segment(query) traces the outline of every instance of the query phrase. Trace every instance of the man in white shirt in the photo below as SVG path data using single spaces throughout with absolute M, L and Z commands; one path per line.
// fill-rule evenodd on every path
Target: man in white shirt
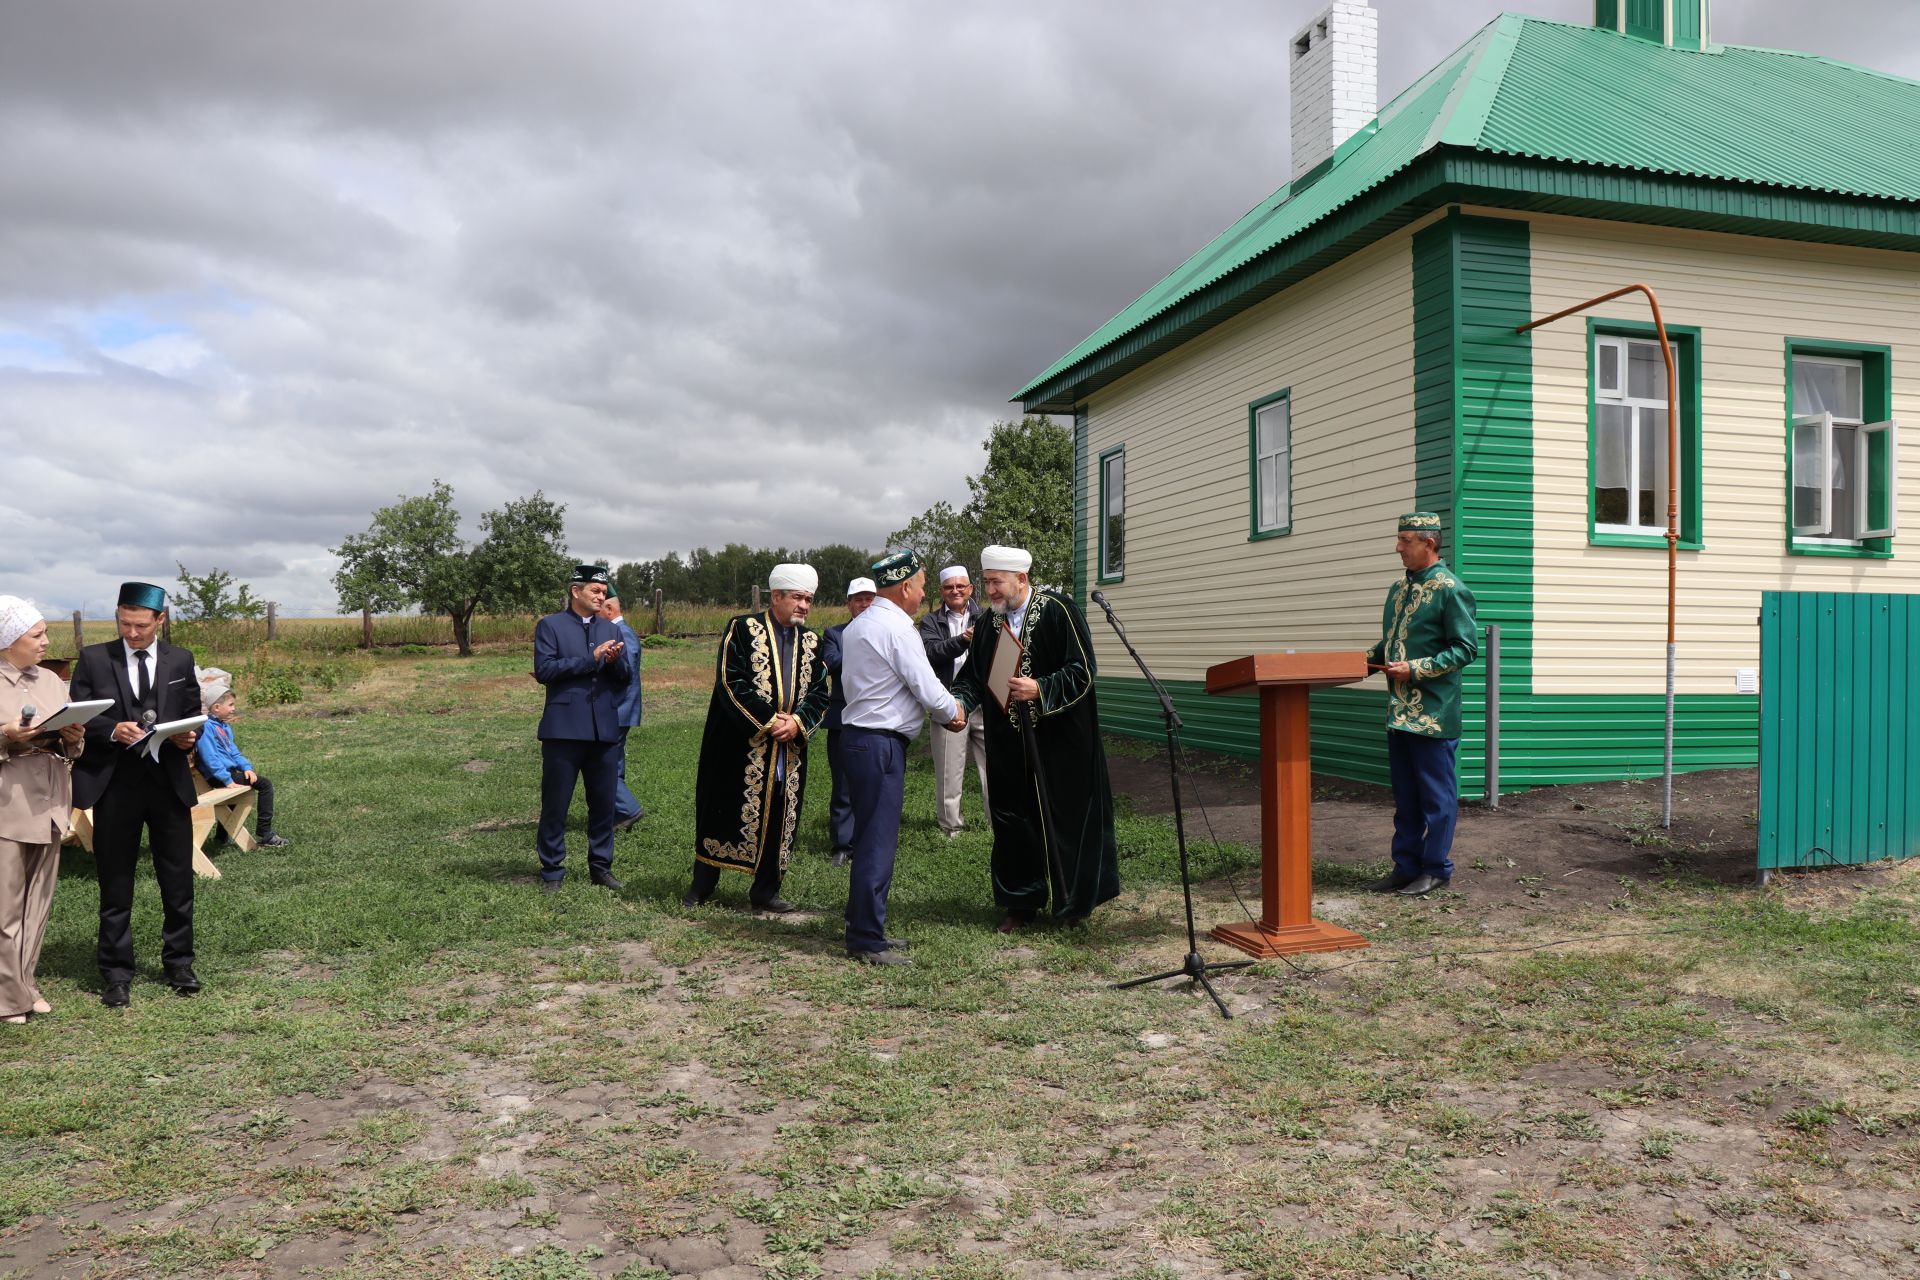
M 967 722 L 954 698 L 933 672 L 913 618 L 925 596 L 925 573 L 913 551 L 891 552 L 872 566 L 878 593 L 871 607 L 849 622 L 841 640 L 846 706 L 842 716 L 843 754 L 853 812 L 853 845 L 845 937 L 849 958 L 880 966 L 912 963 L 900 950 L 902 943 L 885 935 L 885 920 L 902 810 L 907 747 L 927 712 L 953 732 L 963 731 Z
M 965 666 L 975 624 L 983 610 L 973 599 L 974 589 L 966 567 L 955 564 L 939 571 L 939 587 L 942 603 L 919 622 L 919 629 L 931 666 L 944 685 L 951 690 L 959 673 Z M 975 719 L 960 734 L 929 733 L 934 766 L 939 824 L 950 839 L 959 835 L 964 826 L 961 805 L 966 766 L 970 756 L 980 781 L 983 814 L 992 814 L 988 804 L 986 750 L 983 720 Z

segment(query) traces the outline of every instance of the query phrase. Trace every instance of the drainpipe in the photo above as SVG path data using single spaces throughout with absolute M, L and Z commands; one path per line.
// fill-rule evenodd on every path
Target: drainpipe
M 1649 287 L 1637 282 L 1515 328 L 1521 334 L 1635 291 L 1644 294 L 1650 306 L 1657 335 L 1666 365 L 1668 410 L 1667 429 L 1668 438 L 1667 571 L 1667 621 L 1662 826 L 1669 829 L 1672 824 L 1672 801 L 1675 711 L 1677 559 L 1678 530 L 1677 525 L 1678 433 L 1676 362 L 1657 298 Z

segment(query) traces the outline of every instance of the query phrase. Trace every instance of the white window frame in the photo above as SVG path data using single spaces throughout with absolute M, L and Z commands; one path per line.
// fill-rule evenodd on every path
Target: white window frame
M 1255 411 L 1255 457 L 1254 468 L 1256 528 L 1258 532 L 1278 532 L 1290 529 L 1291 443 L 1291 397 L 1287 396 L 1272 401 Z M 1258 447 L 1264 419 L 1275 412 L 1283 417 L 1278 448 L 1263 451 Z M 1264 475 L 1266 463 L 1274 462 L 1274 480 L 1276 519 L 1269 521 L 1263 517 L 1267 494 Z
M 1864 420 L 1864 402 L 1867 373 L 1865 361 L 1852 357 L 1794 353 L 1793 366 L 1805 363 L 1856 369 L 1862 397 L 1861 413 L 1837 417 L 1830 412 L 1792 417 L 1794 436 L 1790 453 L 1796 471 L 1789 477 L 1791 490 L 1801 488 L 1797 469 L 1800 452 L 1797 446 L 1799 432 L 1811 428 L 1818 432 L 1818 458 L 1829 473 L 1821 479 L 1818 521 L 1810 525 L 1791 524 L 1794 541 L 1803 545 L 1860 548 L 1869 540 L 1893 538 L 1897 531 L 1897 508 L 1898 424 L 1896 420 L 1869 423 Z M 1853 526 L 1859 533 L 1854 538 L 1832 536 L 1834 509 L 1830 465 L 1833 454 L 1833 430 L 1835 426 L 1853 428 Z M 1886 436 L 1887 520 L 1885 527 L 1869 527 L 1871 499 L 1871 455 L 1874 436 Z M 1788 394 L 1793 395 L 1794 377 L 1790 368 Z
M 1126 554 L 1125 525 L 1126 454 L 1123 446 L 1102 454 L 1099 460 L 1099 571 L 1097 576 L 1104 581 L 1115 581 L 1124 578 Z M 1117 516 L 1122 520 L 1122 535 L 1118 549 L 1118 563 L 1114 562 L 1116 549 L 1110 536 L 1112 520 Z M 1118 485 L 1111 483 L 1115 463 L 1118 469 Z
M 1641 465 L 1639 419 L 1641 409 L 1652 409 L 1664 414 L 1668 408 L 1667 397 L 1633 397 L 1628 394 L 1630 352 L 1634 345 L 1648 346 L 1660 353 L 1657 339 L 1605 333 L 1595 335 L 1592 396 L 1595 405 L 1592 450 L 1596 460 L 1594 473 L 1589 475 L 1590 501 L 1594 505 L 1595 517 L 1592 528 L 1595 533 L 1644 537 L 1663 537 L 1667 530 L 1664 494 L 1654 492 L 1654 524 L 1600 522 L 1598 518 L 1598 461 L 1600 421 L 1599 405 L 1628 407 L 1631 415 L 1627 443 L 1628 512 L 1631 517 L 1638 511 L 1637 488 Z M 1611 388 L 1603 384 L 1603 351 L 1610 349 L 1616 353 L 1616 384 Z M 1670 433 L 1679 430 L 1678 417 L 1685 412 L 1678 386 L 1674 387 L 1674 420 L 1667 422 L 1665 430 Z M 1674 476 L 1672 482 L 1678 519 L 1685 489 L 1682 476 Z M 1663 435 L 1655 444 L 1658 449 L 1671 450 L 1669 439 Z M 1665 358 L 1661 356 L 1658 366 L 1665 373 Z M 1664 459 L 1656 459 L 1656 473 Z M 1679 457 L 1679 465 L 1685 466 L 1685 457 Z

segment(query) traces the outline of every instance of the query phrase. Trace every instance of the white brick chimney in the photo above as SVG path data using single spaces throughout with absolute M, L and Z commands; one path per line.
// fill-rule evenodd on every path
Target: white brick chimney
M 1367 124 L 1378 112 L 1378 15 L 1368 0 L 1337 0 L 1293 37 L 1289 56 L 1292 169 L 1293 182 L 1331 156 L 1337 147 Z

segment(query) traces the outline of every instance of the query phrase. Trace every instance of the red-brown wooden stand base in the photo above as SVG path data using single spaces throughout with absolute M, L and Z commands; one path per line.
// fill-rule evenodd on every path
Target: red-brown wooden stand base
M 1218 926 L 1209 935 L 1219 941 L 1257 958 L 1269 958 L 1281 955 L 1363 948 L 1371 945 L 1363 936 L 1323 921 L 1312 919 L 1303 925 L 1268 927 L 1258 922 Z

